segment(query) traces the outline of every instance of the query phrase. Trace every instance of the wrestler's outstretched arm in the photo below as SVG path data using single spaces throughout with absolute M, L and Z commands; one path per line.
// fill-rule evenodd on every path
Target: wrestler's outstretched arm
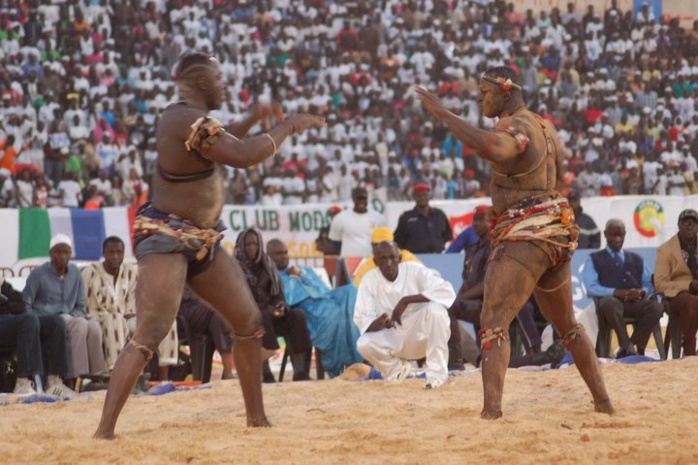
M 300 133 L 312 128 L 320 128 L 326 125 L 324 118 L 307 114 L 292 115 L 273 128 L 267 133 L 255 137 L 240 139 L 223 129 L 223 125 L 217 120 L 207 117 L 205 113 L 195 108 L 188 108 L 170 117 L 167 124 L 172 126 L 171 133 L 179 135 L 190 150 L 195 151 L 208 160 L 237 168 L 245 168 L 263 161 L 276 153 L 278 147 L 286 138 L 294 133 Z
M 294 133 L 300 133 L 312 128 L 320 128 L 326 125 L 324 118 L 307 114 L 300 114 L 291 116 L 273 128 L 266 134 L 240 140 L 226 132 L 209 151 L 205 158 L 237 168 L 244 168 L 260 162 L 274 155 L 278 147 L 286 138 Z
M 234 136 L 240 139 L 244 138 L 252 127 L 260 121 L 270 117 L 274 117 L 278 124 L 284 120 L 284 116 L 280 104 L 277 102 L 265 103 L 259 102 L 252 108 L 250 112 L 243 117 L 243 119 L 233 124 L 228 126 L 228 132 Z
M 514 137 L 507 133 L 499 131 L 494 132 L 483 130 L 474 126 L 445 108 L 440 99 L 422 87 L 416 86 L 415 91 L 421 101 L 423 109 L 431 113 L 437 118 L 445 122 L 449 128 L 463 143 L 468 149 L 474 152 L 481 158 L 498 163 L 513 159 L 520 155 L 521 151 Z M 497 125 L 511 124 L 514 120 L 508 119 L 502 119 Z

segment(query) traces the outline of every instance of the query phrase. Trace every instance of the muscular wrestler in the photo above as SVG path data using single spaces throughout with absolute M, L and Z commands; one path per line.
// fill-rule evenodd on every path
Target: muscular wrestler
M 423 108 L 445 122 L 453 133 L 472 151 L 489 162 L 492 168 L 491 192 L 497 224 L 491 232 L 492 244 L 491 260 L 485 278 L 485 297 L 481 317 L 482 371 L 484 390 L 484 408 L 480 416 L 485 419 L 500 418 L 504 378 L 510 355 L 507 329 L 512 319 L 533 292 L 543 314 L 553 325 L 569 348 L 577 366 L 593 397 L 596 411 L 610 414 L 614 411 L 604 385 L 592 344 L 574 317 L 572 302 L 570 257 L 576 246 L 577 229 L 574 223 L 574 215 L 566 199 L 555 191 L 556 184 L 561 175 L 562 152 L 553 126 L 525 107 L 519 77 L 511 68 L 498 67 L 486 71 L 479 84 L 480 95 L 478 101 L 483 116 L 499 119 L 492 132 L 478 129 L 447 110 L 438 98 L 422 88 L 417 89 Z
M 153 202 L 142 207 L 134 227 L 136 257 L 139 261 L 139 282 L 136 295 L 138 324 L 135 333 L 118 358 L 111 379 L 101 419 L 95 438 L 113 438 L 117 418 L 139 375 L 175 319 L 185 281 L 198 296 L 221 314 L 235 333 L 233 348 L 247 415 L 247 425 L 253 427 L 269 427 L 262 401 L 260 352 L 262 335 L 260 314 L 239 265 L 219 247 L 221 229 L 219 219 L 225 196 L 223 185 L 226 165 L 242 168 L 260 162 L 272 155 L 287 136 L 324 125 L 324 119 L 309 115 L 295 115 L 281 122 L 268 133 L 252 138 L 240 140 L 257 121 L 273 116 L 282 119 L 278 106 L 261 106 L 226 132 L 221 123 L 206 116 L 209 111 L 220 107 L 224 94 L 224 85 L 217 61 L 207 54 L 193 53 L 182 57 L 175 76 L 181 100 L 166 108 L 161 115 L 156 132 L 158 159 L 154 176 Z

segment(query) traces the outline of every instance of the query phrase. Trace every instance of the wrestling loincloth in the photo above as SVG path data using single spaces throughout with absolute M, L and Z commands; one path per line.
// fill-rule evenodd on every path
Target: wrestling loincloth
M 493 250 L 491 258 L 497 253 L 496 249 L 502 242 L 528 241 L 537 245 L 547 254 L 553 266 L 570 260 L 572 254 L 577 247 L 578 227 L 574 222 L 574 214 L 566 198 L 557 193 L 553 192 L 522 200 L 519 204 L 508 209 L 494 220 L 494 226 L 490 232 Z
M 190 277 L 203 272 L 212 261 L 215 251 L 220 248 L 219 244 L 222 239 L 223 223 L 219 222 L 214 228 L 206 229 L 198 228 L 188 220 L 159 210 L 150 203 L 146 203 L 138 211 L 134 225 L 135 253 L 138 260 L 149 254 L 181 253 L 188 258 L 188 273 Z

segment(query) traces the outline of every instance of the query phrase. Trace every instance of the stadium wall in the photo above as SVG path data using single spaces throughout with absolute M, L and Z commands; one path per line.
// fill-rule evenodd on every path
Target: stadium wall
M 132 258 L 131 229 L 135 213 L 134 209 L 115 207 L 95 210 L 56 208 L 46 209 L 0 209 L 0 221 L 3 225 L 3 246 L 0 250 L 0 267 L 12 268 L 16 273 L 23 265 L 46 261 L 50 237 L 58 233 L 68 234 L 74 241 L 74 259 L 78 261 L 100 260 L 102 242 L 106 236 L 117 235 L 126 242 L 126 256 Z M 584 211 L 592 217 L 602 230 L 609 218 L 618 218 L 624 221 L 627 230 L 625 246 L 656 248 L 677 232 L 677 218 L 682 209 L 698 206 L 698 195 L 688 196 L 623 196 L 586 198 L 581 201 Z M 226 205 L 220 217 L 227 228 L 222 244 L 231 254 L 239 231 L 254 226 L 260 230 L 265 242 L 276 237 L 287 243 L 290 255 L 305 257 L 319 256 L 314 243 L 320 229 L 328 224 L 326 204 L 305 204 L 297 206 L 267 207 Z M 432 206 L 442 209 L 449 218 L 455 236 L 472 223 L 472 212 L 477 205 L 490 203 L 489 198 L 451 201 L 434 199 Z M 414 202 L 386 202 L 375 195 L 371 200 L 372 207 L 384 216 L 388 226 L 394 231 L 401 213 L 414 207 Z M 351 208 L 348 202 L 343 207 Z

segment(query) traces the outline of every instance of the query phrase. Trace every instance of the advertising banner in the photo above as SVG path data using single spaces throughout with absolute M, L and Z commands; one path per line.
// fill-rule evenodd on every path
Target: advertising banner
M 134 213 L 133 209 L 115 207 L 96 210 L 53 208 L 47 210 L 35 209 L 0 209 L 0 220 L 3 225 L 2 237 L 3 246 L 0 250 L 0 267 L 15 268 L 24 264 L 48 257 L 48 245 L 51 236 L 62 232 L 74 240 L 74 259 L 86 261 L 100 260 L 101 243 L 108 235 L 117 235 L 126 242 L 127 257 L 132 257 L 131 227 Z M 625 248 L 656 248 L 677 232 L 677 217 L 684 208 L 698 209 L 698 195 L 688 196 L 626 196 L 585 198 L 581 200 L 584 212 L 592 217 L 601 231 L 610 218 L 620 218 L 626 225 Z M 319 257 L 314 242 L 322 228 L 329 225 L 327 213 L 329 204 L 304 204 L 295 206 L 268 207 L 225 205 L 220 218 L 226 226 L 223 245 L 231 253 L 237 236 L 243 229 L 254 226 L 261 231 L 265 242 L 275 237 L 287 243 L 292 257 Z M 476 206 L 491 203 L 489 198 L 447 201 L 432 201 L 431 205 L 444 211 L 450 221 L 456 236 L 472 223 L 472 212 Z M 370 208 L 385 216 L 388 226 L 395 230 L 400 214 L 414 207 L 414 202 L 387 202 L 375 195 L 370 202 Z M 350 202 L 341 207 L 351 208 Z M 602 237 L 602 246 L 606 243 Z

